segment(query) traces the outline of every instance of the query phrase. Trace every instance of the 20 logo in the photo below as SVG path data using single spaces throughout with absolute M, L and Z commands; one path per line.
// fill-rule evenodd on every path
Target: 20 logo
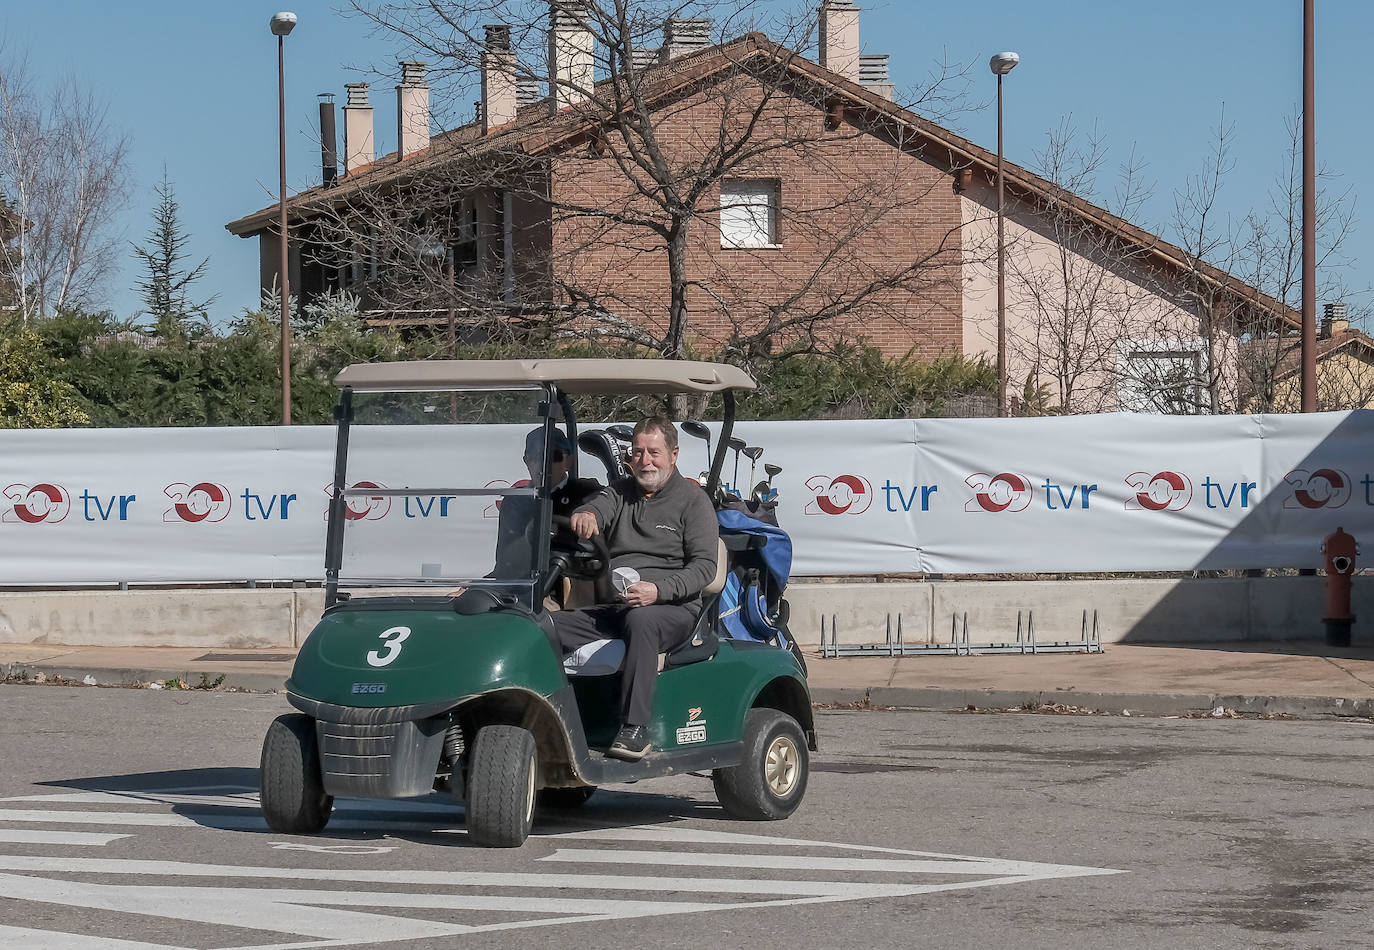
M 805 487 L 814 495 L 804 508 L 804 515 L 858 515 L 866 511 L 873 502 L 872 484 L 864 477 L 850 474 L 832 476 L 814 475 L 805 480 Z
M 1125 481 L 1136 493 L 1134 497 L 1127 499 L 1125 506 L 1126 510 L 1181 511 L 1191 502 L 1194 492 L 1192 481 L 1186 475 L 1170 471 L 1154 473 L 1136 472 L 1126 477 Z
M 391 506 L 391 496 L 383 495 L 349 495 L 345 497 L 344 516 L 346 521 L 379 520 L 387 515 Z M 379 482 L 363 480 L 350 485 L 349 489 L 385 489 L 386 486 Z M 325 485 L 325 493 L 329 498 L 333 498 L 333 484 Z M 329 516 L 326 510 L 325 518 Z
M 64 520 L 70 512 L 71 495 L 64 487 L 48 483 L 41 483 L 30 486 L 15 483 L 4 488 L 4 497 L 13 502 L 10 510 L 4 512 L 2 520 L 7 523 L 46 524 L 56 524 Z
M 994 513 L 1023 511 L 1029 506 L 1034 496 L 1034 490 L 1027 478 L 1016 473 L 1005 472 L 994 475 L 983 473 L 974 473 L 965 479 L 966 483 L 974 492 L 974 496 L 965 505 L 965 512 L 989 512 Z
M 210 523 L 222 522 L 230 513 L 233 506 L 233 497 L 228 488 L 221 484 L 208 482 L 201 482 L 194 485 L 183 483 L 174 483 L 164 488 L 164 494 L 173 500 L 173 505 L 164 511 L 163 522 Z
M 1294 470 L 1285 476 L 1284 480 L 1294 491 L 1284 502 L 1284 508 L 1314 510 L 1325 508 L 1339 508 L 1346 504 L 1351 497 L 1352 481 L 1346 473 L 1332 468 L 1322 468 L 1309 472 L 1303 469 Z

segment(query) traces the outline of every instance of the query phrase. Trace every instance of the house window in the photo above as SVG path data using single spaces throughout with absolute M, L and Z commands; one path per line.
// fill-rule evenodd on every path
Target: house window
M 1118 365 L 1118 396 L 1121 408 L 1128 411 L 1182 415 L 1206 412 L 1205 362 L 1200 341 L 1123 341 L 1120 346 Z
M 779 182 L 766 180 L 737 180 L 722 183 L 720 221 L 722 248 L 755 248 L 774 247 L 778 245 Z

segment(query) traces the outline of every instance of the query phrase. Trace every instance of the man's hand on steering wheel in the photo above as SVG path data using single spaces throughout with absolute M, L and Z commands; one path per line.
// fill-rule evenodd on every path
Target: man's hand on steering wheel
M 586 540 L 599 533 L 599 528 L 595 514 L 589 511 L 579 511 L 572 514 L 570 522 L 573 531 L 579 538 Z

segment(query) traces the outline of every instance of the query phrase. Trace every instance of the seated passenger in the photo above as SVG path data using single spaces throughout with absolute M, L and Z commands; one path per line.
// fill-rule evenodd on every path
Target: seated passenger
M 537 498 L 525 496 L 509 496 L 497 504 L 499 508 L 495 566 L 488 576 L 502 578 L 522 577 L 530 574 L 531 560 L 537 550 L 535 534 L 537 519 Z M 567 435 L 555 428 L 551 434 L 551 453 L 548 482 L 551 487 L 553 515 L 566 517 L 602 490 L 602 485 L 594 479 L 570 479 L 573 454 Z M 541 477 L 544 429 L 540 427 L 533 430 L 526 437 L 524 459 L 530 478 L 516 482 L 512 487 L 525 487 L 538 482 Z
M 621 727 L 608 751 L 608 756 L 637 761 L 649 751 L 647 732 L 658 671 L 658 655 L 679 646 L 690 636 L 703 607 L 701 593 L 715 577 L 718 542 L 717 516 L 707 495 L 677 473 L 677 430 L 665 417 L 653 416 L 636 425 L 630 456 L 631 477 L 619 481 L 576 510 L 571 519 L 574 530 L 581 539 L 603 532 L 611 559 L 610 569 L 633 568 L 641 579 L 626 589 L 622 603 L 552 613 L 553 626 L 565 653 L 598 639 L 618 638 L 626 641 L 626 659 L 621 691 Z

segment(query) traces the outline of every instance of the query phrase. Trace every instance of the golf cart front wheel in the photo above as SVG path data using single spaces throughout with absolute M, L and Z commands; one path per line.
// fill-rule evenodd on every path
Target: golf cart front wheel
M 314 834 L 324 830 L 332 812 L 333 798 L 324 792 L 314 721 L 307 715 L 296 713 L 279 716 L 272 724 L 264 740 L 260 762 L 260 806 L 271 830 L 287 834 Z
M 466 819 L 468 835 L 476 845 L 487 847 L 518 847 L 523 844 L 531 830 L 536 797 L 537 759 L 535 738 L 529 730 L 517 726 L 489 725 L 478 730 L 472 750 L 467 789 Z
M 745 758 L 738 766 L 713 770 L 712 779 L 718 799 L 727 813 L 736 818 L 751 820 L 779 820 L 790 816 L 799 805 L 805 793 L 809 768 L 809 754 L 803 731 L 795 719 L 779 710 L 755 707 L 747 714 L 744 733 Z

